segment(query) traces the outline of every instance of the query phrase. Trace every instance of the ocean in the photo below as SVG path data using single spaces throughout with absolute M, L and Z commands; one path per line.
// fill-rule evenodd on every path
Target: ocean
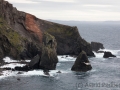
M 118 57 L 110 58 L 103 58 L 103 54 L 101 53 L 95 53 L 96 57 L 89 57 L 89 60 L 91 64 L 93 69 L 91 71 L 85 72 L 77 72 L 71 71 L 71 68 L 76 58 L 74 57 L 64 55 L 62 56 L 58 56 L 59 62 L 57 65 L 57 66 L 56 70 L 51 70 L 50 72 L 50 76 L 48 76 L 44 75 L 42 70 L 35 70 L 27 72 L 22 72 L 19 75 L 17 71 L 4 71 L 2 76 L 0 76 L 0 90 L 120 90 L 120 38 L 120 23 L 118 22 L 61 22 L 59 23 L 70 25 L 75 25 L 78 27 L 80 34 L 85 40 L 89 42 L 93 41 L 103 43 L 105 49 L 102 50 L 105 51 L 110 51 L 115 55 Z M 13 67 L 13 69 L 16 65 L 18 66 L 22 66 L 16 63 L 12 63 L 13 62 L 9 57 L 7 57 L 3 59 L 7 62 L 11 62 L 11 63 L 0 67 Z M 29 62 L 29 60 L 26 60 L 26 62 Z M 62 73 L 57 73 L 59 71 Z

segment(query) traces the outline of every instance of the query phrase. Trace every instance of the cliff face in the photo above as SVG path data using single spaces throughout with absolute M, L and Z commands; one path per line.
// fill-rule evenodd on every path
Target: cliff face
M 0 24 L 1 28 L 0 30 L 1 34 L 2 35 L 8 39 L 9 43 L 15 42 L 14 43 L 12 46 L 14 49 L 17 49 L 16 51 L 17 53 L 15 54 L 17 54 L 16 58 L 11 55 L 9 51 L 9 53 L 6 53 L 3 49 L 2 51 L 3 47 L 1 50 L 1 52 L 5 52 L 5 53 L 2 58 L 6 56 L 8 56 L 12 57 L 16 59 L 21 59 L 19 58 L 26 59 L 30 59 L 34 57 L 38 52 L 42 50 L 42 33 L 35 21 L 35 19 L 36 17 L 32 15 L 22 12 L 18 11 L 17 9 L 12 6 L 13 5 L 7 2 L 8 1 L 0 0 L 0 18 L 2 23 Z M 19 51 L 17 48 L 20 48 Z
M 36 21 L 38 24 L 40 29 L 44 31 L 46 31 L 55 37 L 57 42 L 57 54 L 60 55 L 79 55 L 79 54 L 81 51 L 81 49 L 85 51 L 86 52 L 88 56 L 94 56 L 94 53 L 92 51 L 90 43 L 89 43 L 83 39 L 82 38 L 80 35 L 76 26 L 74 27 L 69 26 L 55 23 L 46 21 L 44 20 L 39 19 Z
M 0 44 L 0 53 L 1 53 L 0 57 L 2 58 L 6 56 L 12 56 L 13 58 L 16 57 L 16 59 L 22 58 L 23 59 L 30 59 L 34 57 L 40 51 L 42 51 L 43 47 L 42 47 L 44 42 L 45 43 L 43 39 L 44 35 L 44 32 L 46 32 L 54 36 L 57 42 L 57 54 L 63 55 L 64 54 L 68 54 L 77 55 L 80 53 L 81 49 L 85 51 L 86 52 L 88 56 L 94 56 L 94 53 L 93 55 L 92 50 L 90 44 L 83 39 L 81 37 L 77 29 L 77 27 L 72 27 L 55 23 L 39 19 L 32 15 L 24 12 L 19 11 L 15 8 L 11 4 L 6 1 L 2 0 L 0 0 L 0 31 L 1 33 L 0 36 L 1 41 L 0 42 L 3 44 Z M 5 51 L 13 51 L 17 53 L 17 55 L 13 55 L 12 53 L 14 52 L 8 52 L 8 53 Z M 5 33 L 1 32 L 5 30 Z M 6 39 L 8 41 L 6 44 Z M 8 49 L 8 50 L 2 50 L 4 49 Z M 2 26 L 6 25 L 5 26 L 5 27 Z M 10 49 L 11 47 L 11 50 L 9 50 Z M 9 36 L 10 35 L 12 36 Z M 9 45 L 10 44 L 12 45 Z M 6 45 L 6 48 L 5 46 Z

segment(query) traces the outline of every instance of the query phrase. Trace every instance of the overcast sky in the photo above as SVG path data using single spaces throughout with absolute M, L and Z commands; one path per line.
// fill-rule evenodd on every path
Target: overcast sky
M 39 18 L 47 20 L 47 19 L 58 20 L 68 20 L 85 21 L 119 21 L 120 19 L 120 0 L 6 0 L 13 4 L 13 6 L 17 8 L 18 10 L 27 12 L 32 14 L 38 17 Z

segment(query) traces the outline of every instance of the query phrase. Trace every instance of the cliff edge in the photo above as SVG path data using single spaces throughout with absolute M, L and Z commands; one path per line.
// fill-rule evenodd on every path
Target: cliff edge
M 52 35 L 51 36 L 55 37 L 56 43 L 57 41 L 57 47 L 56 45 L 57 51 L 56 49 L 58 55 L 77 55 L 80 53 L 81 49 L 85 51 L 88 56 L 94 56 L 94 54 L 92 51 L 90 43 L 89 43 L 83 39 L 82 38 L 79 33 L 77 27 L 73 27 L 65 25 L 63 25 L 51 22 L 45 20 L 39 19 L 33 15 L 20 11 L 19 11 L 8 2 L 3 0 L 0 0 L 0 57 L 1 59 L 5 57 L 5 56 L 9 56 L 15 59 L 30 59 L 37 55 L 40 50 L 42 53 L 43 47 L 43 43 L 47 42 L 43 40 L 44 34 L 44 33 L 48 33 Z

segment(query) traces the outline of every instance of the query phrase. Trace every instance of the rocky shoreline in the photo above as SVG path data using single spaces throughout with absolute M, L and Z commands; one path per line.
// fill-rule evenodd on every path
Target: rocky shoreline
M 23 71 L 21 70 L 27 71 L 33 69 L 41 69 L 45 71 L 54 70 L 56 69 L 56 64 L 57 66 L 58 60 L 57 55 L 65 55 L 78 56 L 79 59 L 75 59 L 77 60 L 74 62 L 79 62 L 80 67 L 75 69 L 75 68 L 71 70 L 78 71 L 87 71 L 92 69 L 91 65 L 90 68 L 86 68 L 86 67 L 90 65 L 85 64 L 89 62 L 87 56 L 93 57 L 95 56 L 93 52 L 93 51 L 97 52 L 100 49 L 104 49 L 103 44 L 102 44 L 98 42 L 91 42 L 91 44 L 85 40 L 81 37 L 76 26 L 69 26 L 43 20 L 38 18 L 31 14 L 25 12 L 19 11 L 8 2 L 4 0 L 0 0 L 0 62 L 1 66 L 4 65 L 4 61 L 2 59 L 7 56 L 18 61 L 21 60 L 26 61 L 24 60 L 31 59 L 30 63 L 25 63 L 27 64 L 23 67 L 18 67 L 17 65 L 14 69 L 20 71 L 18 70 Z M 84 52 L 83 56 L 85 56 L 86 57 L 82 58 L 81 53 Z M 83 70 L 80 68 L 84 68 L 84 67 L 87 69 Z M 76 63 L 72 66 L 78 65 Z M 115 57 L 115 56 L 111 54 L 108 55 L 111 55 Z M 11 69 L 9 68 L 3 68 L 6 69 Z M 108 56 L 106 57 L 110 57 L 112 56 Z
M 28 59 L 32 60 L 30 64 L 26 67 L 34 68 L 38 67 L 37 68 L 45 70 L 52 70 L 56 69 L 56 65 L 58 62 L 57 54 L 58 55 L 76 55 L 78 56 L 81 52 L 81 50 L 85 51 L 87 56 L 95 56 L 93 52 L 92 51 L 91 44 L 89 43 L 81 37 L 76 26 L 73 26 L 75 27 L 60 24 L 40 19 L 31 14 L 25 12 L 19 11 L 11 4 L 8 2 L 4 0 L 0 0 L 0 62 L 2 62 L 2 59 L 7 56 L 13 59 L 20 60 L 24 60 Z M 38 54 L 39 57 L 37 59 L 36 61 L 35 58 Z M 15 68 L 18 69 L 18 67 Z

